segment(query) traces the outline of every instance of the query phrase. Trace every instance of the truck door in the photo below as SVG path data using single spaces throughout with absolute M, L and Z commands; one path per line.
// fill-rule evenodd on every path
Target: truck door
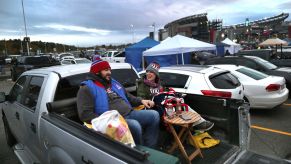
M 40 116 L 39 111 L 40 113 L 40 108 L 42 93 L 42 88 L 44 80 L 44 76 L 31 76 L 28 83 L 26 92 L 24 93 L 25 97 L 23 104 L 24 106 L 22 113 L 23 111 L 23 122 L 21 130 L 24 135 L 24 140 L 25 146 L 29 147 L 30 150 L 38 157 L 40 157 L 39 145 L 38 140 L 39 142 L 38 135 L 38 121 Z
M 26 76 L 21 76 L 16 82 L 12 88 L 9 94 L 9 100 L 4 103 L 3 106 L 3 107 L 6 119 L 7 118 L 10 129 L 19 143 L 23 141 L 23 136 L 24 136 L 20 129 L 21 129 L 22 112 L 23 104 L 22 104 L 24 97 L 23 93 L 24 93 L 28 81 L 28 77 Z

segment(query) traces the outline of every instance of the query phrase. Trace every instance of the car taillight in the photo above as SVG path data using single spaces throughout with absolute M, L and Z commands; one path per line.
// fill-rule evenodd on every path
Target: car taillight
M 266 89 L 268 92 L 275 91 L 279 90 L 281 86 L 278 84 L 271 84 L 267 86 Z
M 230 92 L 220 91 L 206 90 L 202 90 L 200 91 L 204 94 L 202 95 L 209 96 L 221 97 L 226 98 L 231 98 L 232 93 Z

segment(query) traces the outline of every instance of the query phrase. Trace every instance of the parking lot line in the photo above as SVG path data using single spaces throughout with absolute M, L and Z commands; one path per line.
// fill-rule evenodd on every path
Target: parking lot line
M 284 135 L 291 136 L 291 133 L 286 132 L 272 129 L 262 127 L 254 125 L 252 125 L 251 128 L 257 129 L 265 131 L 267 131 L 280 134 Z
M 291 106 L 291 104 L 285 103 L 282 105 Z

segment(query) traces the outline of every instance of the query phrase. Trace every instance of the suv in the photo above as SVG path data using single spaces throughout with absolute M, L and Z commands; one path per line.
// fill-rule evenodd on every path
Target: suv
M 60 63 L 55 62 L 48 57 L 46 56 L 24 56 L 17 58 L 17 61 L 12 63 L 11 67 L 10 72 L 11 70 L 11 75 L 12 81 L 16 81 L 17 78 L 24 72 L 28 70 L 37 68 L 46 67 L 54 65 L 58 65 Z
M 287 67 L 283 68 L 278 67 L 275 65 L 261 58 L 254 56 L 227 56 L 225 57 L 220 57 L 212 58 L 208 59 L 205 63 L 205 65 L 224 64 L 229 64 L 240 65 L 254 69 L 267 74 L 270 75 L 280 76 L 285 78 L 286 82 L 286 86 L 290 92 L 291 86 L 291 69 Z
M 235 76 L 234 76 L 228 71 L 223 70 L 212 66 L 190 65 L 181 66 L 161 67 L 159 71 L 160 77 L 162 80 L 162 85 L 165 87 L 170 87 L 174 88 L 177 92 L 189 94 L 194 94 L 219 97 L 237 99 L 243 99 L 243 88 L 241 84 Z M 142 77 L 145 73 L 145 71 L 139 73 Z

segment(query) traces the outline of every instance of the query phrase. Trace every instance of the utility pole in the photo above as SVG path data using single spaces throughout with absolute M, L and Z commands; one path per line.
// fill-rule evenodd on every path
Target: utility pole
M 132 24 L 130 25 L 132 32 L 132 44 L 134 44 L 134 25 Z
M 7 51 L 6 40 L 4 39 L 5 52 L 5 57 L 9 56 L 7 55 Z
M 154 27 L 153 36 L 154 41 L 155 39 L 155 28 L 156 26 L 155 21 L 152 25 L 153 29 Z
M 27 43 L 31 40 L 27 37 L 27 31 L 26 22 L 24 9 L 24 5 L 23 0 L 21 0 L 22 2 L 22 6 L 23 16 L 25 29 L 25 33 L 26 39 L 25 38 L 26 42 L 28 57 L 30 54 L 29 43 Z

